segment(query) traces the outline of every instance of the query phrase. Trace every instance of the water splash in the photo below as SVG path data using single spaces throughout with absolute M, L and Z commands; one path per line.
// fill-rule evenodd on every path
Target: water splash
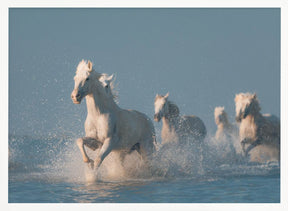
M 210 136 L 206 138 L 205 142 L 200 145 L 192 142 L 181 146 L 174 145 L 172 144 L 161 146 L 148 164 L 144 162 L 136 151 L 130 154 L 125 157 L 122 164 L 116 151 L 108 155 L 97 172 L 90 169 L 83 161 L 78 148 L 75 143 L 76 137 L 70 137 L 38 139 L 34 139 L 27 137 L 9 137 L 9 179 L 22 180 L 33 179 L 54 182 L 62 181 L 77 183 L 94 183 L 97 181 L 127 181 L 143 179 L 150 180 L 177 178 L 182 178 L 215 179 L 225 177 L 255 175 L 260 175 L 279 174 L 280 168 L 279 162 L 255 163 L 251 163 L 232 147 L 227 147 L 222 140 L 222 145 Z M 93 159 L 97 153 L 88 149 L 87 153 Z

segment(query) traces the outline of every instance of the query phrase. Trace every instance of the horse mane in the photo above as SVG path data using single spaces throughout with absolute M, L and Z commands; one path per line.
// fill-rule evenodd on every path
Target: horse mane
M 80 72 L 78 71 L 84 69 L 82 68 L 88 69 L 88 67 L 87 60 L 86 62 L 83 58 L 79 63 L 76 69 L 76 74 Z
M 259 101 L 256 95 L 255 94 L 255 98 L 254 96 L 251 101 L 252 111 L 257 111 L 258 113 L 261 109 Z
M 258 113 L 261 109 L 259 101 L 256 94 L 255 93 L 253 94 L 248 92 L 246 93 L 242 93 L 238 94 L 242 96 L 241 97 L 242 101 L 244 99 L 248 99 L 250 102 L 252 112 L 253 111 L 258 111 Z
M 113 78 L 110 82 L 109 80 L 109 86 L 110 84 L 109 88 L 112 95 L 112 97 L 116 104 L 117 103 L 118 105 L 118 95 L 119 93 L 117 87 L 118 89 L 118 82 L 117 84 L 115 83 L 116 79 L 114 76 Z M 108 74 L 104 73 L 102 73 L 99 78 L 102 76 L 107 77 L 108 77 Z
M 218 117 L 220 114 L 224 114 L 225 115 L 226 114 L 227 115 L 224 109 L 224 107 L 222 107 L 218 106 L 220 107 L 215 107 L 214 114 L 214 115 Z
M 169 112 L 169 116 L 174 116 L 172 117 L 179 116 L 180 112 L 179 108 L 174 102 L 168 101 L 167 100 Z

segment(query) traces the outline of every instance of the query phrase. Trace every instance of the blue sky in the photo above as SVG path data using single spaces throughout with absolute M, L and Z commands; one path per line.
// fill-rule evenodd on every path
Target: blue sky
M 86 115 L 85 101 L 80 105 L 74 105 L 69 97 L 74 85 L 73 78 L 78 62 L 82 59 L 89 59 L 94 63 L 96 71 L 116 74 L 118 84 L 120 107 L 139 110 L 152 118 L 154 110 L 153 104 L 155 95 L 170 93 L 170 99 L 179 106 L 181 114 L 191 114 L 199 116 L 207 126 L 208 133 L 214 133 L 216 128 L 213 114 L 215 106 L 224 106 L 231 121 L 234 121 L 235 112 L 234 99 L 236 92 L 257 92 L 263 113 L 270 113 L 280 116 L 280 9 L 214 9 L 9 9 L 9 132 L 14 134 L 29 135 L 73 135 L 77 137 L 84 134 L 84 123 Z M 155 127 L 159 130 L 160 124 L 155 122 Z

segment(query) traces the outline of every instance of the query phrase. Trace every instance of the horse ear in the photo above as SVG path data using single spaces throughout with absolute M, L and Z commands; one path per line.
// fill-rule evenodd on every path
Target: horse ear
M 90 73 L 92 71 L 92 67 L 93 65 L 91 61 L 89 59 L 88 64 L 88 68 Z
M 256 99 L 257 97 L 256 93 L 255 93 L 252 95 L 253 99 Z
M 169 91 L 164 97 L 164 98 L 168 98 L 169 94 Z

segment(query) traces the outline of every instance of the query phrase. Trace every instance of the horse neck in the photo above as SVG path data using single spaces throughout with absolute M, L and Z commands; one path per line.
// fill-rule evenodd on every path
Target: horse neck
M 251 104 L 251 106 L 250 110 L 249 115 L 253 116 L 253 117 L 255 120 L 260 119 L 264 118 L 263 117 L 261 113 L 260 114 L 260 109 L 261 109 L 258 102 L 257 101 L 253 103 L 255 104 Z
M 221 124 L 220 122 L 217 126 L 218 129 L 223 129 L 227 127 L 226 124 L 221 122 Z
M 175 126 L 177 126 L 177 124 L 179 121 L 180 120 L 178 115 L 176 116 L 177 115 L 170 116 L 172 115 L 166 115 L 162 118 L 163 122 L 163 127 L 169 128 L 169 130 L 176 129 Z
M 229 121 L 227 120 L 229 119 L 225 119 L 225 121 L 221 122 L 218 124 L 218 128 L 227 128 L 231 127 L 231 125 Z
M 88 115 L 98 116 L 104 113 L 111 112 L 115 112 L 119 109 L 120 109 L 113 99 L 107 96 L 101 96 L 101 94 L 96 91 L 93 92 L 93 93 L 86 96 L 87 111 Z
M 262 120 L 264 118 L 260 112 L 258 111 L 253 112 L 255 113 L 249 114 L 247 115 L 245 119 L 247 119 L 252 122 L 257 122 L 258 120 Z

